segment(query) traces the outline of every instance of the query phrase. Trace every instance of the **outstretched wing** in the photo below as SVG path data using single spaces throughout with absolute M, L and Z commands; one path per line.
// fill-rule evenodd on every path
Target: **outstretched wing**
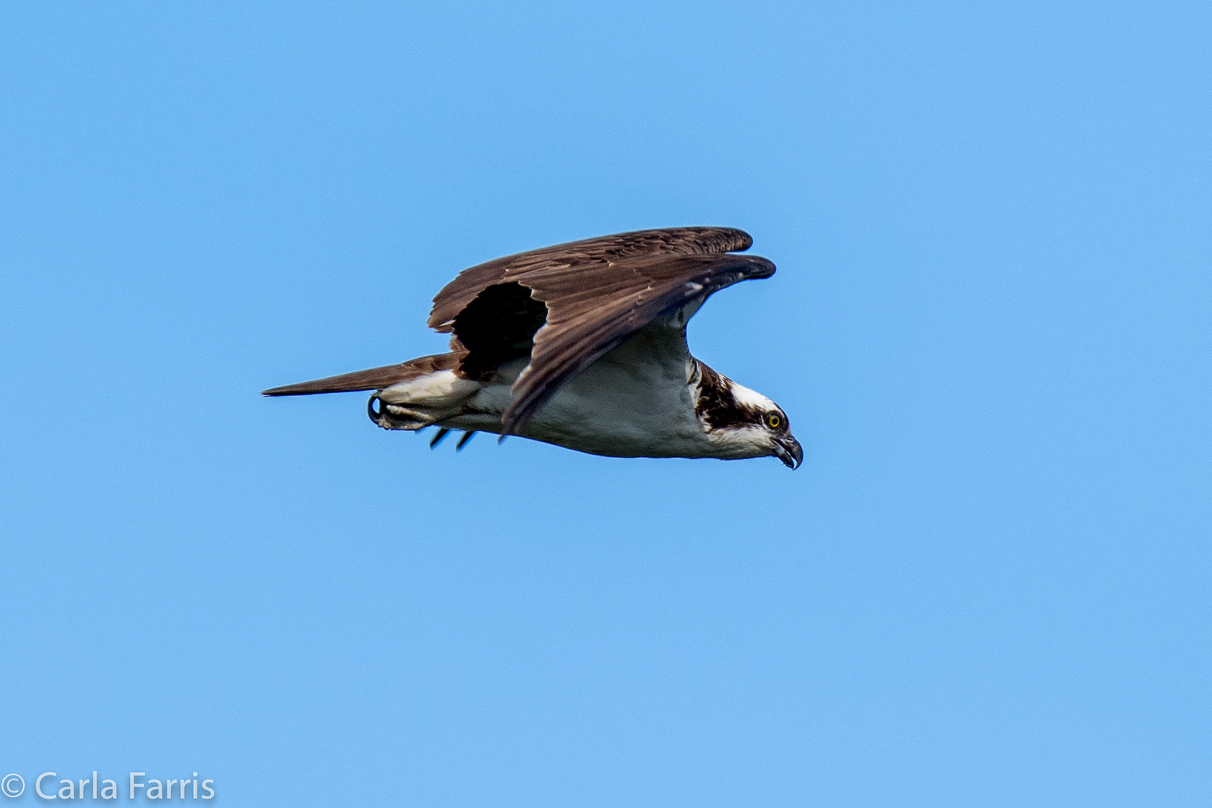
M 529 354 L 529 364 L 513 385 L 514 401 L 503 417 L 504 434 L 510 433 L 534 414 L 564 382 L 655 320 L 740 280 L 769 277 L 776 267 L 764 258 L 729 253 L 749 248 L 753 240 L 743 231 L 725 228 L 680 228 L 634 232 L 568 243 L 499 259 L 467 269 L 437 295 L 428 325 L 442 332 L 452 332 L 466 352 L 461 369 L 472 376 L 495 367 L 500 361 Z

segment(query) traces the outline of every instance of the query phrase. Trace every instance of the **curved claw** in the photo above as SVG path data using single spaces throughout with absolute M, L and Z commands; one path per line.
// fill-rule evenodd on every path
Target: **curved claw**
M 431 449 L 436 448 L 439 443 L 449 434 L 451 430 L 442 426 L 430 441 L 429 445 Z
M 476 434 L 476 430 L 466 431 L 459 441 L 456 446 L 456 451 L 461 451 L 463 448 L 471 439 Z

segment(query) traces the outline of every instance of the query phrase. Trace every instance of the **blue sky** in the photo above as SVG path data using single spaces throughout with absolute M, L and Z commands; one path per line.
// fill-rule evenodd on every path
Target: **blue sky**
M 217 3 L 11 4 L 0 6 L 0 445 L 0 570 L 0 773 L 213 778 L 222 805 L 617 806 L 1206 806 L 1212 798 L 1212 417 L 1212 67 L 1212 13 L 1206 3 L 977 4 L 955 3 L 476 5 Z M 503 254 L 591 235 L 685 223 L 741 226 L 780 272 L 715 296 L 690 325 L 696 355 L 784 406 L 807 455 L 795 474 L 775 461 L 610 460 L 526 442 L 476 439 L 461 453 L 371 425 L 362 395 L 264 401 L 260 389 L 442 350 L 423 325 L 431 296 L 461 268 Z

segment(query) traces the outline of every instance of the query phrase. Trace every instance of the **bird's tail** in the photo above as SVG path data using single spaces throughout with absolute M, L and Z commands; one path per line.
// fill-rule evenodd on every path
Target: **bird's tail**
M 376 391 L 368 403 L 368 416 L 378 425 L 386 429 L 418 430 L 459 414 L 464 402 L 481 388 L 480 383 L 463 378 L 456 372 L 466 351 L 457 351 L 423 357 L 399 364 L 359 371 L 262 391 L 265 396 L 285 396 L 360 391 Z
M 402 363 L 353 372 L 269 389 L 261 393 L 266 396 L 288 396 L 360 391 L 381 390 L 390 386 L 422 377 L 438 371 L 456 369 L 463 355 L 458 352 L 442 354 L 422 357 Z

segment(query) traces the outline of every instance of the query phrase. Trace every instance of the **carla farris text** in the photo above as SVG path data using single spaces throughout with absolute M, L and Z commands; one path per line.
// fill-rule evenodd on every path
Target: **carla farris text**
M 130 800 L 143 797 L 149 800 L 209 800 L 215 797 L 214 779 L 200 778 L 197 771 L 187 778 L 148 778 L 146 771 L 129 772 L 124 790 L 115 779 L 100 778 L 97 771 L 92 771 L 91 777 L 76 779 L 60 778 L 58 772 L 46 771 L 34 778 L 32 791 L 41 800 L 75 800 L 84 799 L 117 800 L 123 796 Z M 19 797 L 25 790 L 24 778 L 17 774 L 8 774 L 3 781 L 3 795 L 12 798 Z

